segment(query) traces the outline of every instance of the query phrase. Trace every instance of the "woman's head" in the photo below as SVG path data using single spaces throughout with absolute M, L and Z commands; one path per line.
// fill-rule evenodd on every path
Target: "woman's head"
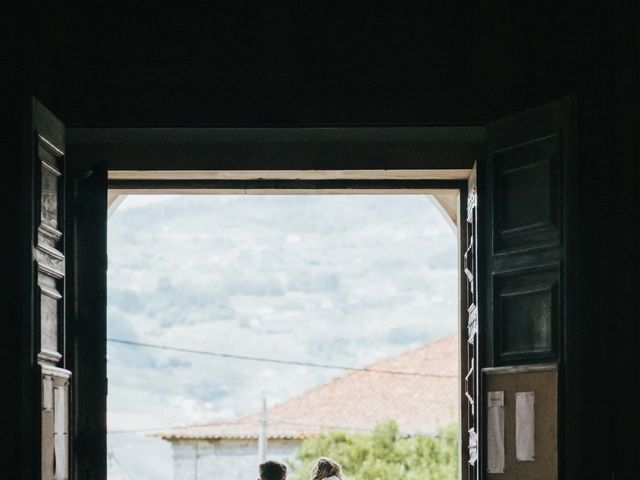
M 327 457 L 319 457 L 311 472 L 311 480 L 321 480 L 330 477 L 335 476 L 341 479 L 343 478 L 341 467 L 334 461 Z

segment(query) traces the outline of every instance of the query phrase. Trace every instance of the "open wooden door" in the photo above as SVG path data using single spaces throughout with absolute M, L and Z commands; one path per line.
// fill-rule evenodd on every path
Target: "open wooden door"
M 487 156 L 478 162 L 476 197 L 470 190 L 470 212 L 478 211 L 469 219 L 478 227 L 469 248 L 477 248 L 477 268 L 467 268 L 469 278 L 475 281 L 477 309 L 470 309 L 469 336 L 475 331 L 474 365 L 478 370 L 468 376 L 479 383 L 479 389 L 469 391 L 478 416 L 475 426 L 480 432 L 477 438 L 480 446 L 477 465 L 472 478 L 507 479 L 559 478 L 562 433 L 559 422 L 562 390 L 559 383 L 563 368 L 567 294 L 566 284 L 567 260 L 566 255 L 569 194 L 567 179 L 571 172 L 573 153 L 573 103 L 570 98 L 513 115 L 490 124 L 487 131 Z
M 65 150 L 65 125 L 34 98 L 29 105 L 30 132 L 25 160 L 30 178 L 27 207 L 31 213 L 30 217 L 29 236 L 32 266 L 30 276 L 29 319 L 25 319 L 30 331 L 28 335 L 32 344 L 32 358 L 25 373 L 26 409 L 37 409 L 38 414 L 32 410 L 30 415 L 41 420 L 28 427 L 31 431 L 32 471 L 26 472 L 29 476 L 46 480 L 65 480 L 69 479 L 70 449 L 69 422 L 71 401 L 70 384 L 74 381 L 66 348 L 65 297 L 67 290 L 65 260 L 65 174 L 66 169 Z
M 17 273 L 15 292 L 20 308 L 14 320 L 19 326 L 20 335 L 11 345 L 9 337 L 1 342 L 7 351 L 20 358 L 19 379 L 9 377 L 13 383 L 20 385 L 20 392 L 10 392 L 16 398 L 14 411 L 3 412 L 3 418 L 14 433 L 3 441 L 15 452 L 14 459 L 6 462 L 12 477 L 37 480 L 106 479 L 106 252 L 107 178 L 105 165 L 83 165 L 69 158 L 65 143 L 65 125 L 36 99 L 30 99 L 26 109 L 22 157 L 15 180 L 25 221 L 14 225 L 12 241 L 17 246 L 14 253 Z M 8 421 L 7 415 L 15 415 L 19 420 Z

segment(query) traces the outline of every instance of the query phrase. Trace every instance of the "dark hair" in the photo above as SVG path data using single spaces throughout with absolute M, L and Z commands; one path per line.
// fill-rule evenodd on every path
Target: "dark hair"
M 340 479 L 344 479 L 340 465 L 331 459 L 327 457 L 319 457 L 316 462 L 311 472 L 311 480 L 320 480 L 335 476 Z
M 259 472 L 261 480 L 285 480 L 287 473 L 287 467 L 282 463 L 277 461 L 269 460 L 259 465 Z

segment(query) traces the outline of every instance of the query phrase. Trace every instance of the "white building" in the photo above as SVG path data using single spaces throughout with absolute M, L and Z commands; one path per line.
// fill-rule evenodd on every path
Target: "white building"
M 268 412 L 268 458 L 284 461 L 294 458 L 296 450 L 305 438 L 334 429 L 359 432 L 372 430 L 378 423 L 392 419 L 396 421 L 402 434 L 434 434 L 438 428 L 457 421 L 458 387 L 458 336 L 452 335 L 408 351 L 394 358 L 373 364 L 367 368 L 378 372 L 354 371 L 270 408 Z M 173 448 L 175 480 L 253 480 L 257 477 L 258 453 L 258 437 L 260 429 L 260 412 L 230 420 L 187 426 L 153 434 L 170 442 Z M 380 372 L 407 372 L 407 375 Z

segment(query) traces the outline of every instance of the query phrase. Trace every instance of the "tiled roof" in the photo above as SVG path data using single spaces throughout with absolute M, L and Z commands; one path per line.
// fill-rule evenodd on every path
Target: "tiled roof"
M 301 439 L 318 433 L 336 428 L 353 431 L 370 431 L 378 422 L 395 419 L 402 434 L 432 433 L 438 428 L 456 420 L 458 395 L 458 343 L 456 335 L 451 335 L 408 351 L 396 357 L 370 365 L 369 369 L 417 373 L 414 375 L 404 375 L 362 371 L 354 371 L 303 393 L 268 409 L 268 438 L 273 439 Z M 177 428 L 152 434 L 166 440 L 189 439 L 254 439 L 258 437 L 260 414 L 256 413 L 233 419 Z

